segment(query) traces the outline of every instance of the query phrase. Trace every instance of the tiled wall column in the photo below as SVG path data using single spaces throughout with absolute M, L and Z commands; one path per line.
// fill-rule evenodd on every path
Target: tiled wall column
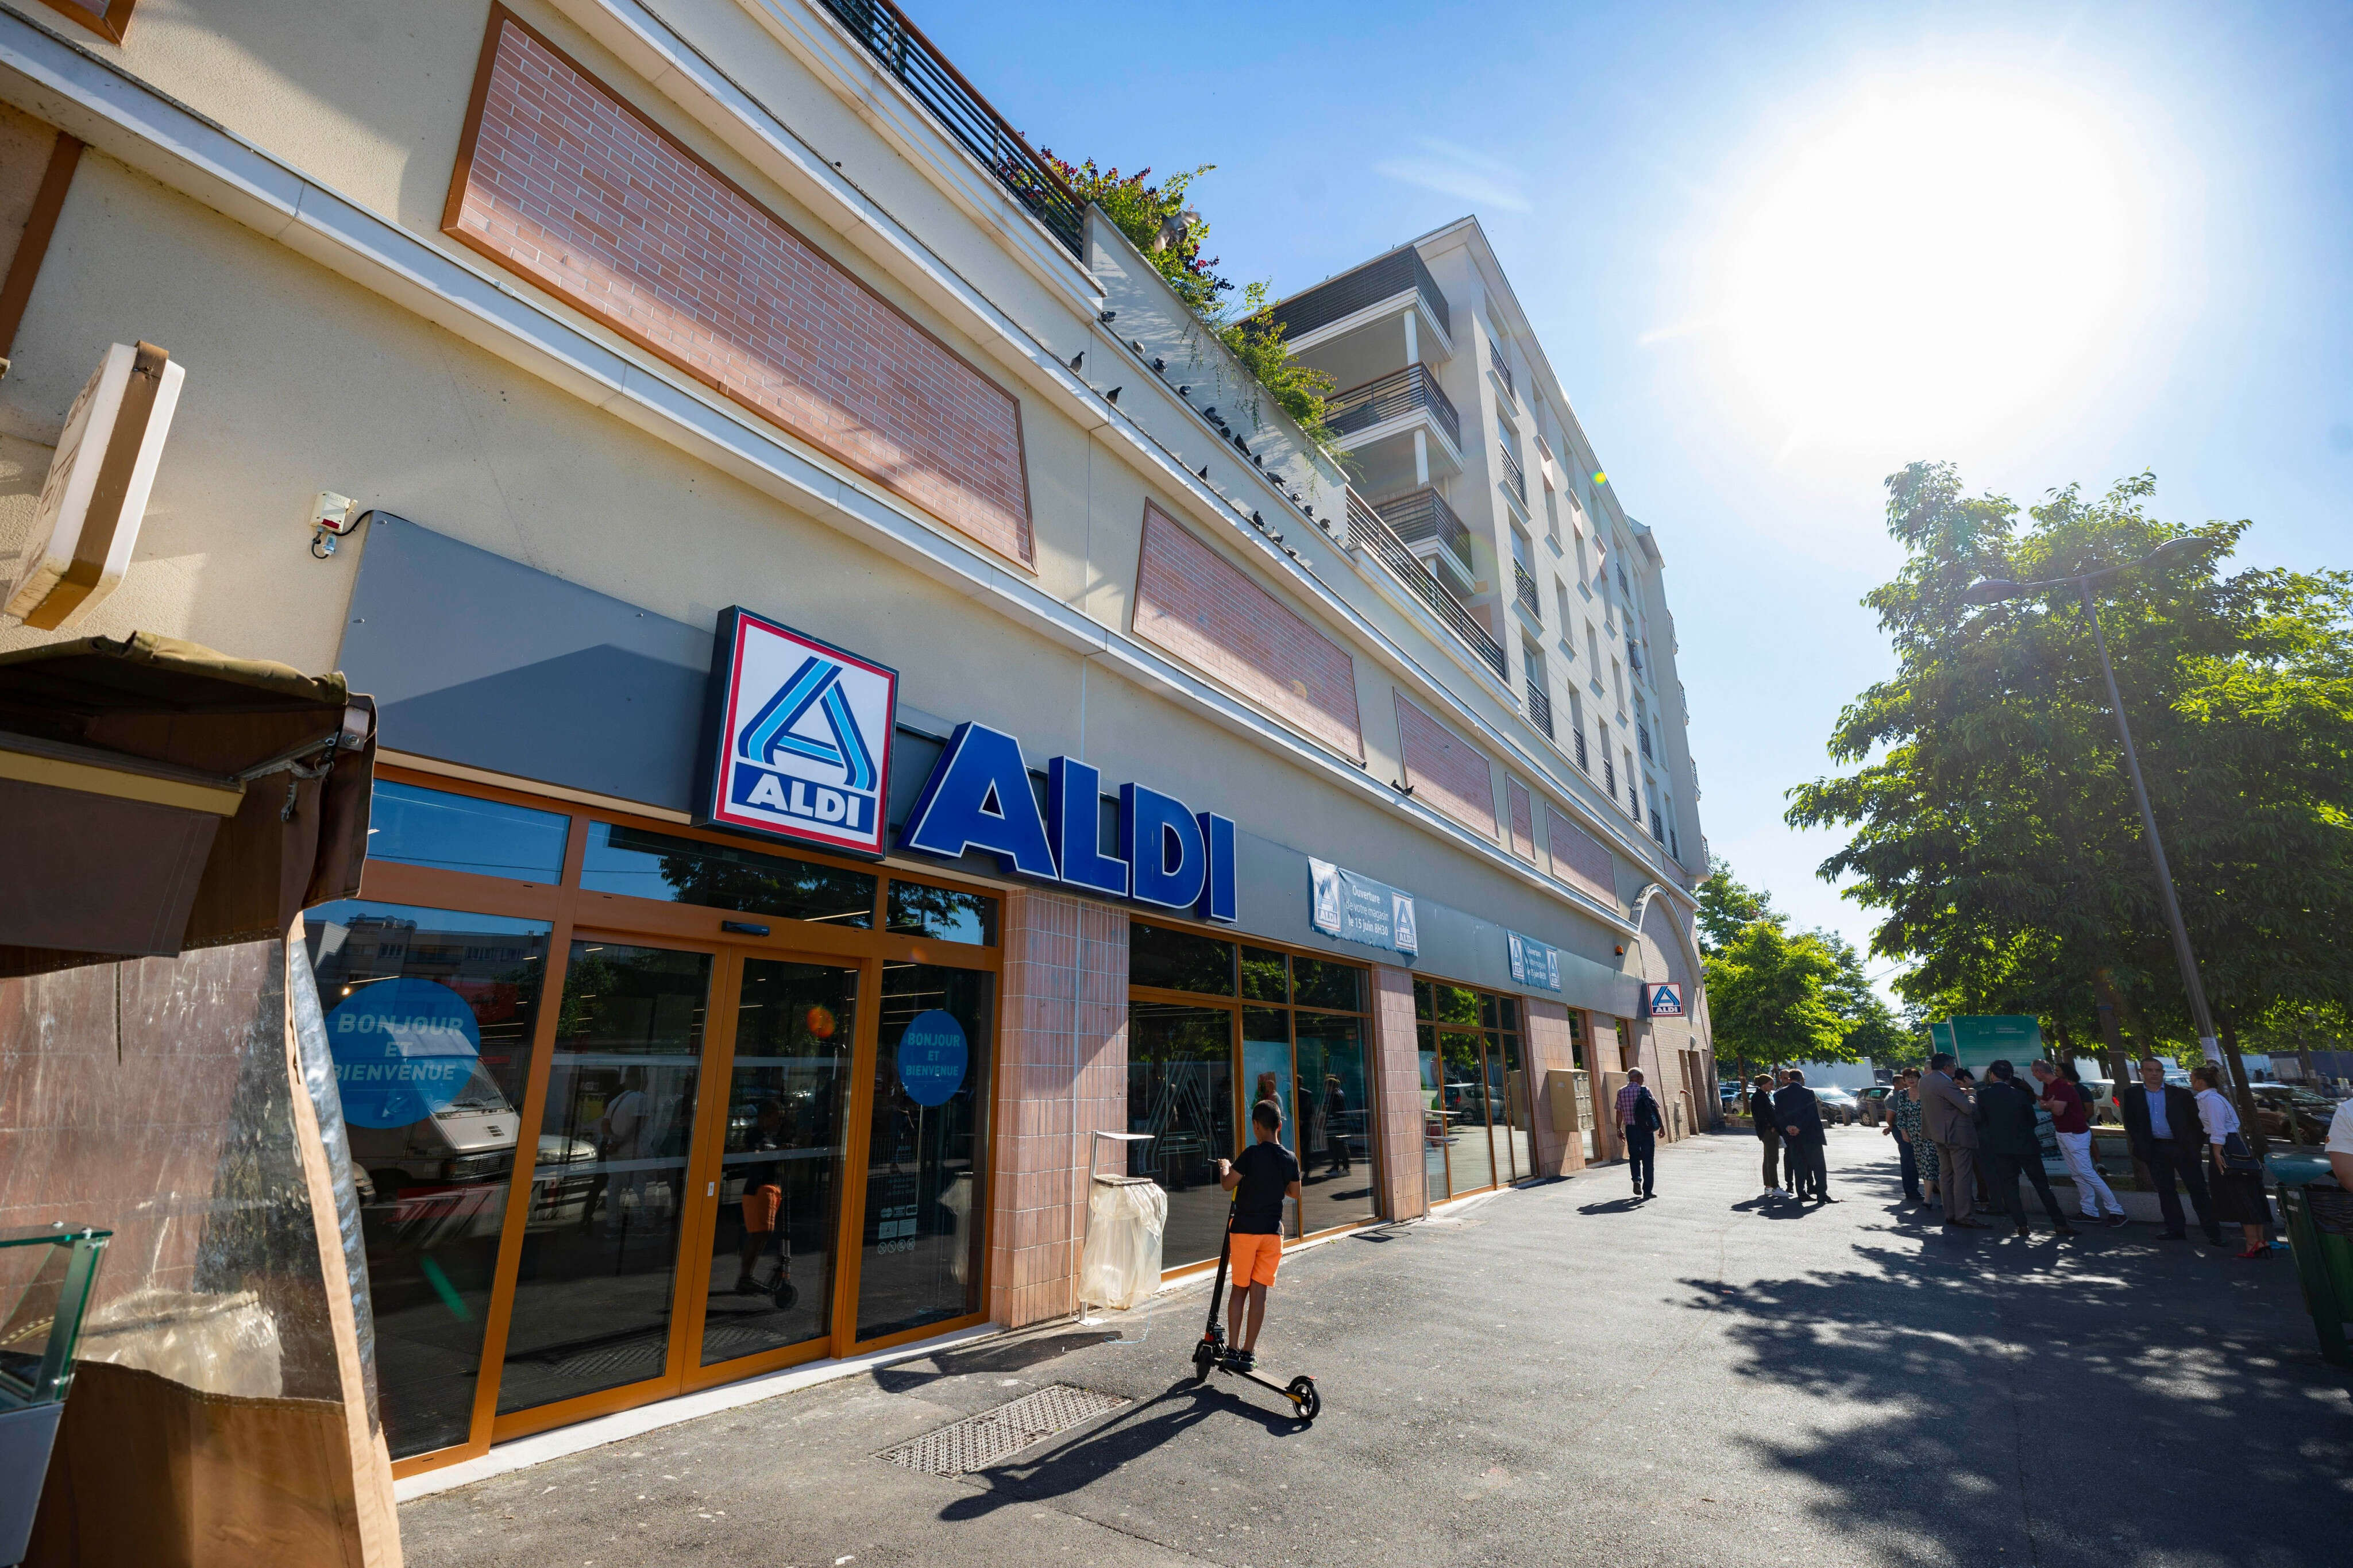
M 1615 1094 L 1626 1080 L 1621 1068 L 1622 1044 L 1616 1021 L 1607 1016 L 1594 1013 L 1587 1015 L 1592 1026 L 1594 1072 L 1591 1082 L 1598 1161 L 1613 1161 L 1624 1158 L 1624 1151 L 1614 1116 Z
M 1008 895 L 1005 912 L 1002 1024 L 990 1257 L 989 1312 L 1008 1328 L 1032 1323 L 1073 1310 L 1091 1132 L 1125 1131 L 1129 929 L 1126 912 L 1114 907 L 1026 889 Z M 1117 1174 L 1123 1168 L 1107 1150 L 1104 1167 Z
M 1554 1131 L 1554 1098 L 1547 1080 L 1551 1072 L 1574 1069 L 1574 1043 L 1569 1031 L 1567 1008 L 1558 1004 L 1532 1000 L 1526 1003 L 1527 1024 L 1525 1037 L 1530 1077 L 1534 1144 L 1538 1174 L 1557 1175 L 1584 1168 L 1582 1138 L 1573 1133 L 1566 1135 Z M 1579 1126 L 1590 1125 L 1591 1108 L 1589 1104 L 1577 1106 Z
M 1373 971 L 1374 998 L 1373 1020 L 1375 1093 L 1377 1098 L 1382 1218 L 1394 1221 L 1418 1217 L 1427 1213 L 1420 1071 L 1416 1036 L 1412 974 L 1399 967 L 1377 966 Z

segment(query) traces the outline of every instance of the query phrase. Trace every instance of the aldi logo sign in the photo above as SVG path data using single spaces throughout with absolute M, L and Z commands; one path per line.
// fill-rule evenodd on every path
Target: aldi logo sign
M 1644 1014 L 1653 1017 L 1680 1017 L 1685 1015 L 1681 984 L 1671 982 L 1651 983 L 1646 987 Z
M 738 607 L 728 608 L 719 618 L 704 729 L 705 777 L 700 796 L 702 822 L 877 858 L 884 854 L 891 745 L 894 729 L 896 672 Z

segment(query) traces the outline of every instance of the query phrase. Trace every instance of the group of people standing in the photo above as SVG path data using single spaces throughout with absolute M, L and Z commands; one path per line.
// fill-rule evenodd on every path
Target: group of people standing
M 2043 1169 L 2036 1111 L 2049 1111 L 2063 1158 L 2076 1186 L 2083 1220 L 2121 1227 L 2126 1215 L 2093 1160 L 2089 1111 L 2073 1068 L 2038 1059 L 2029 1067 L 2036 1087 L 2020 1082 L 2011 1062 L 1993 1061 L 1981 1085 L 1947 1053 L 1932 1057 L 1927 1072 L 1905 1071 L 1890 1094 L 1888 1132 L 1897 1140 L 1907 1200 L 1916 1205 L 1940 1202 L 1949 1228 L 1987 1229 L 1974 1213 L 2001 1211 L 2021 1237 L 2031 1234 L 2019 1182 L 2031 1185 L 2059 1236 L 2075 1236 Z M 2251 1260 L 2268 1256 L 2266 1231 L 2271 1216 L 2259 1163 L 2242 1135 L 2239 1115 L 2220 1089 L 2220 1071 L 2211 1063 L 2190 1071 L 2190 1089 L 2166 1083 L 2163 1064 L 2152 1057 L 2138 1066 L 2142 1083 L 2127 1086 L 2116 1098 L 2130 1149 L 2157 1186 L 2167 1239 L 2187 1239 L 2178 1184 L 2187 1188 L 2208 1240 L 2223 1246 L 2221 1225 L 2239 1224 L 2246 1247 L 2235 1256 Z
M 1817 1097 L 1805 1083 L 1802 1068 L 1781 1068 L 1777 1075 L 1758 1075 L 1751 1082 L 1748 1108 L 1762 1150 L 1763 1175 L 1767 1194 L 1794 1196 L 1801 1203 L 1810 1198 L 1818 1203 L 1837 1202 L 1827 1194 L 1826 1132 Z

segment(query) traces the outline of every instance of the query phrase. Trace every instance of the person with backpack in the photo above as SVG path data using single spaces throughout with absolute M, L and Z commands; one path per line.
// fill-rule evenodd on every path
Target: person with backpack
M 1662 1119 L 1655 1099 L 1644 1084 L 1642 1072 L 1639 1068 L 1629 1070 L 1629 1081 L 1617 1095 L 1617 1119 L 1624 1142 L 1632 1178 L 1634 1196 L 1640 1201 L 1654 1195 L 1656 1135 L 1662 1126 Z

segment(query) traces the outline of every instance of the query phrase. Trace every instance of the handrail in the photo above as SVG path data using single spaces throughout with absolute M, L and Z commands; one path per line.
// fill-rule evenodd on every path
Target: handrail
M 1403 584 L 1414 593 L 1502 679 L 1506 678 L 1505 651 L 1410 551 L 1369 504 L 1350 489 L 1345 497 L 1351 545 L 1369 550 Z
M 1525 684 L 1529 713 L 1548 739 L 1555 735 L 1552 710 L 1548 695 L 1538 679 L 1532 675 Z
M 1489 364 L 1503 383 L 1507 393 L 1517 402 L 1516 387 L 1511 371 L 1501 352 L 1495 340 L 1491 337 L 1488 342 Z
M 1515 560 L 1514 563 L 1516 594 L 1519 604 L 1531 615 L 1541 618 L 1541 608 L 1536 582 L 1527 567 Z
M 1371 427 L 1417 409 L 1428 409 L 1437 419 L 1458 448 L 1461 441 L 1459 415 L 1426 366 L 1419 362 L 1335 395 L 1327 401 L 1325 421 L 1335 433 L 1345 435 Z
M 1379 516 L 1409 545 L 1433 538 L 1446 546 L 1467 567 L 1476 568 L 1470 530 L 1434 488 L 1426 488 L 1373 504 Z
M 1276 303 L 1272 314 L 1294 341 L 1411 288 L 1443 331 L 1451 335 L 1451 311 L 1443 295 L 1415 248 L 1408 245 Z
M 1527 485 L 1523 468 L 1509 447 L 1499 440 L 1497 447 L 1509 486 L 1525 509 L 1527 501 Z
M 1073 255 L 1083 258 L 1083 203 L 892 0 L 821 0 L 824 6 L 890 74 L 901 81 L 949 133 L 991 170 L 1010 194 L 1043 223 Z

